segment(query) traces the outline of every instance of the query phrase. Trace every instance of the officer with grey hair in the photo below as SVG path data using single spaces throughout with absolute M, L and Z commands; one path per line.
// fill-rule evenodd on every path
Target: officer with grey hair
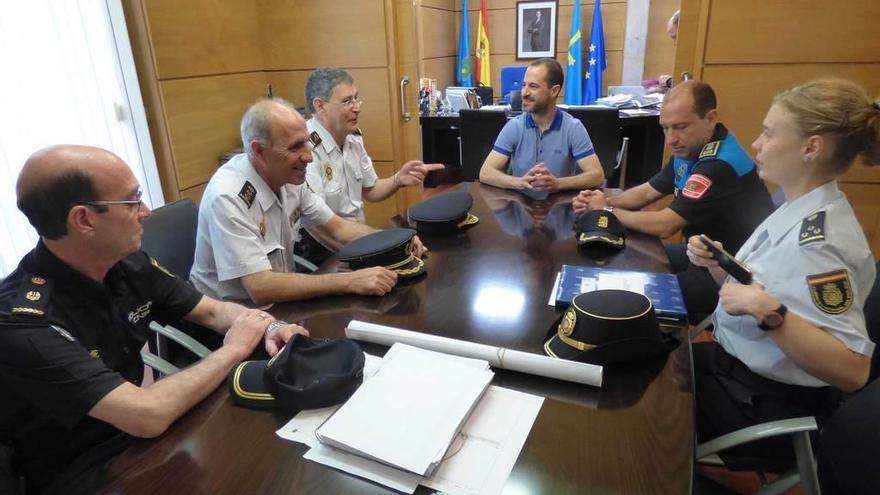
M 397 282 L 396 273 L 383 267 L 375 267 L 347 272 L 313 275 L 294 273 L 293 255 L 295 246 L 294 229 L 300 219 L 323 238 L 334 250 L 375 230 L 365 225 L 342 218 L 329 209 L 320 197 L 304 185 L 307 165 L 312 160 L 311 145 L 304 120 L 290 103 L 278 98 L 261 99 L 249 108 L 242 119 L 241 134 L 246 153 L 235 156 L 220 168 L 210 180 L 200 203 L 197 241 L 191 280 L 198 289 L 219 299 L 232 300 L 249 300 L 260 306 L 282 301 L 303 299 L 325 295 L 348 293 L 367 295 L 385 295 Z M 414 255 L 421 256 L 425 250 L 419 241 L 414 239 Z
M 307 123 L 313 147 L 313 159 L 307 169 L 306 180 L 311 190 L 322 197 L 331 210 L 343 218 L 361 223 L 365 222 L 364 201 L 377 202 L 387 199 L 402 187 L 421 185 L 429 171 L 443 169 L 443 164 L 425 164 L 418 160 L 407 161 L 392 176 L 380 179 L 377 175 L 370 157 L 365 148 L 363 136 L 359 126 L 359 117 L 364 101 L 359 94 L 352 76 L 341 68 L 325 67 L 314 70 L 307 80 L 305 94 L 307 108 L 314 115 Z M 303 234 L 302 246 L 311 243 L 308 234 L 312 234 L 326 246 L 328 242 L 311 228 Z M 320 254 L 304 252 L 306 257 L 320 262 Z M 322 251 L 320 245 L 315 245 L 314 251 Z

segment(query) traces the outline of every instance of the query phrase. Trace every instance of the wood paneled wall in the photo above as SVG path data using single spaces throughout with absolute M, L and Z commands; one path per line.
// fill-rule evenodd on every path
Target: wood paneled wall
M 667 25 L 669 19 L 680 6 L 680 0 L 651 0 L 650 7 L 643 79 L 655 79 L 660 75 L 665 74 L 672 75 L 673 66 L 675 55 L 675 42 L 668 36 Z
M 760 133 L 762 121 L 775 94 L 788 87 L 822 76 L 844 77 L 863 84 L 874 95 L 880 95 L 880 32 L 876 28 L 876 19 L 880 18 L 880 3 L 873 0 L 851 0 L 844 4 L 829 2 L 805 2 L 798 0 L 781 0 L 770 2 L 759 0 L 683 0 L 682 27 L 686 37 L 697 37 L 690 62 L 696 76 L 712 84 L 717 94 L 721 118 L 747 148 Z M 841 186 L 853 204 L 876 257 L 880 255 L 880 169 L 856 166 L 841 179 Z M 683 46 L 676 56 L 687 59 L 691 54 L 691 49 Z M 676 60 L 676 67 L 685 68 L 689 60 Z

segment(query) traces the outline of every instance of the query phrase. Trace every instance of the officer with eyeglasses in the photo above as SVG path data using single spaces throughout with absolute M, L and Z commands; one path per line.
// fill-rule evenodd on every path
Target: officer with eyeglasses
M 359 116 L 365 100 L 360 97 L 351 75 L 343 69 L 326 67 L 313 71 L 306 82 L 305 98 L 308 110 L 314 115 L 307 123 L 313 146 L 313 161 L 308 165 L 306 180 L 310 188 L 324 199 L 325 203 L 340 217 L 361 223 L 365 222 L 364 201 L 377 202 L 387 199 L 402 187 L 421 185 L 429 171 L 443 169 L 443 164 L 426 164 L 416 160 L 405 162 L 393 176 L 380 179 L 365 148 L 364 138 L 359 127 Z M 319 264 L 329 253 L 320 243 L 315 242 L 311 235 L 321 236 L 313 230 L 303 231 L 297 252 Z
M 17 181 L 17 204 L 41 237 L 35 248 L 23 257 L 19 265 L 0 285 L 0 450 L 11 449 L 14 476 L 25 481 L 27 493 L 94 493 L 104 468 L 135 437 L 154 437 L 163 433 L 175 420 L 217 388 L 233 365 L 250 356 L 261 340 L 271 356 L 295 333 L 307 333 L 303 328 L 274 320 L 268 313 L 206 297 L 141 251 L 142 222 L 151 212 L 141 201 L 141 190 L 129 167 L 118 156 L 98 148 L 64 145 L 39 150 L 27 160 Z M 139 353 L 150 335 L 149 322 L 176 325 L 182 318 L 224 334 L 223 345 L 193 366 L 143 387 L 144 364 Z

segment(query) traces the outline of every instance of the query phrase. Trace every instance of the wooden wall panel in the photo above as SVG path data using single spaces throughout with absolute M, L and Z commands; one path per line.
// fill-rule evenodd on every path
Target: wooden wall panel
M 423 68 L 424 66 L 423 76 L 437 80 L 437 88 L 444 90 L 446 87 L 455 85 L 455 75 L 457 59 L 457 57 L 448 57 L 423 60 Z M 493 80 L 500 81 L 499 70 L 494 71 Z M 495 64 L 493 56 L 491 63 Z
M 355 84 L 359 93 L 365 100 L 359 120 L 367 149 L 373 159 L 380 161 L 392 161 L 394 156 L 392 146 L 389 89 L 387 69 L 379 68 L 377 69 L 347 69 L 355 80 Z M 292 98 L 298 107 L 305 105 L 305 83 L 311 70 L 266 72 L 266 80 L 273 85 L 273 90 L 277 95 L 288 99 Z
M 175 160 L 179 187 L 184 190 L 206 182 L 217 168 L 218 158 L 222 153 L 241 146 L 239 134 L 240 119 L 247 107 L 265 92 L 263 71 L 249 73 L 164 81 L 160 83 L 166 110 L 170 139 Z
M 709 21 L 705 60 L 706 64 L 755 63 L 880 62 L 880 38 L 877 34 L 877 21 L 880 17 L 880 2 L 869 0 L 839 2 L 817 1 L 712 0 Z
M 263 60 L 259 36 L 255 35 L 260 31 L 255 0 L 190 0 L 184 3 L 176 0 L 152 0 L 143 2 L 148 19 L 154 54 L 159 79 L 175 78 L 202 75 L 252 71 L 263 69 Z
M 190 199 L 197 205 L 199 204 L 207 185 L 207 182 L 199 185 L 182 191 L 180 191 L 180 199 Z
M 880 251 L 880 203 L 877 199 L 880 195 L 880 184 L 860 184 L 841 182 L 840 187 L 845 194 L 852 205 L 859 222 L 862 227 L 875 258 Z
M 679 8 L 680 0 L 651 0 L 650 7 L 643 79 L 655 79 L 662 74 L 672 74 L 675 52 L 675 43 L 669 36 L 667 32 L 667 23 L 672 14 Z
M 785 88 L 819 77 L 832 75 L 851 79 L 864 85 L 875 95 L 880 94 L 880 64 L 758 64 L 756 65 L 709 65 L 704 68 L 704 79 L 712 85 L 717 94 L 721 118 L 740 139 L 741 143 L 747 147 L 760 134 L 761 124 L 774 95 Z
M 366 223 L 371 226 L 376 228 L 381 227 L 393 217 L 397 214 L 397 195 L 393 195 L 382 202 L 375 203 L 365 202 L 365 209 Z M 394 164 L 390 162 L 374 162 L 374 167 L 379 177 L 382 178 L 393 175 L 394 171 Z
M 258 7 L 265 65 L 266 70 L 311 69 L 322 66 L 357 67 L 384 67 L 388 65 L 387 42 L 385 31 L 385 6 L 383 0 L 360 0 L 356 1 L 338 0 L 306 1 L 282 0 L 259 0 Z
M 420 5 L 423 7 L 432 7 L 452 11 L 460 11 L 460 0 L 421 0 Z
M 455 13 L 450 11 L 431 8 L 421 8 L 422 18 L 422 33 L 423 54 L 424 58 L 433 58 L 453 56 L 457 56 L 457 44 L 458 40 L 455 36 L 455 30 L 451 27 L 455 25 Z M 477 32 L 473 31 L 475 40 L 476 33 Z

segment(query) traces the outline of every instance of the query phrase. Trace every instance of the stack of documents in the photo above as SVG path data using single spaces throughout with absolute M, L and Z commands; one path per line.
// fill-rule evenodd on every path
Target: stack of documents
M 460 358 L 397 343 L 390 351 L 376 374 L 362 385 L 315 433 L 321 443 L 369 459 L 422 476 L 429 476 L 437 467 L 494 377 L 486 361 Z

